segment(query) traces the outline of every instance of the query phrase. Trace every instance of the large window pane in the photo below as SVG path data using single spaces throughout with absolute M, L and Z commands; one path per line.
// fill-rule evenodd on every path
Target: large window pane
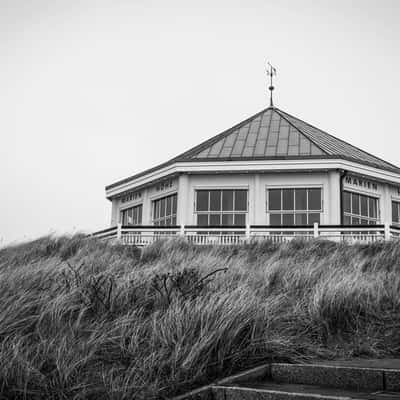
M 210 211 L 220 211 L 221 209 L 221 191 L 217 190 L 212 190 L 214 191 L 210 191 Z
M 308 210 L 320 210 L 322 209 L 321 202 L 321 189 L 309 189 L 308 194 Z
M 132 224 L 131 225 L 133 224 L 133 211 L 131 207 L 128 211 L 127 209 L 127 214 L 128 224 Z
M 393 201 L 392 204 L 392 222 L 395 223 L 399 223 L 400 221 L 400 203 Z
M 274 216 L 270 213 L 270 224 L 293 225 L 309 225 L 320 220 L 320 213 L 322 210 L 321 188 L 285 188 L 283 189 L 274 189 L 268 190 L 268 212 L 281 211 L 280 223 L 278 223 L 278 216 Z M 310 213 L 315 214 L 310 218 Z
M 153 203 L 153 224 L 156 226 L 167 226 L 176 225 L 176 213 L 177 195 L 175 194 L 173 195 L 167 196 L 163 198 L 155 200 Z M 140 210 L 139 214 L 141 219 L 142 210 Z
M 219 214 L 210 214 L 210 225 L 221 225 L 221 215 Z
M 355 214 L 359 215 L 360 211 L 359 202 L 359 195 L 357 194 L 352 193 L 352 213 Z
M 173 204 L 172 209 L 172 213 L 175 214 L 177 213 L 177 196 L 175 195 L 176 196 L 172 196 L 172 200 Z
M 281 214 L 270 214 L 270 225 L 281 225 Z
M 168 197 L 166 200 L 166 215 L 171 215 L 172 213 L 172 201 L 171 197 Z
M 282 192 L 282 196 L 283 210 L 294 210 L 294 189 L 283 189 Z
M 368 216 L 368 200 L 367 196 L 361 196 L 361 215 L 364 216 Z
M 269 193 L 269 197 L 268 204 L 269 210 L 281 210 L 281 190 L 279 189 L 271 189 L 267 192 Z
M 371 198 L 369 198 L 369 217 L 372 218 L 377 218 L 377 199 Z
M 205 226 L 208 225 L 208 214 L 198 214 L 197 219 L 197 224 L 201 226 Z
M 295 217 L 295 224 L 298 225 L 307 225 L 307 215 L 306 213 L 302 213 L 300 214 L 296 214 Z
M 160 218 L 165 217 L 166 213 L 165 212 L 165 200 L 164 198 L 160 200 Z
M 196 211 L 208 211 L 208 204 L 209 192 L 207 191 L 206 191 L 201 190 L 197 191 L 197 200 L 196 204 L 197 206 Z
M 222 217 L 222 225 L 233 225 L 233 214 L 223 214 Z
M 223 193 L 223 206 L 222 210 L 225 211 L 233 211 L 233 193 L 235 193 L 231 190 L 224 190 Z
M 197 203 L 196 212 L 198 212 L 198 224 L 207 222 L 208 225 L 223 225 L 232 226 L 236 224 L 245 225 L 246 215 L 242 212 L 247 210 L 247 190 L 239 190 L 222 189 L 218 190 L 205 190 L 197 191 Z
M 122 210 L 120 216 L 120 220 L 123 225 L 140 225 L 142 222 L 142 205 L 137 205 L 139 206 L 132 207 L 128 209 Z
M 313 225 L 314 223 L 318 223 L 319 225 L 320 221 L 320 213 L 310 213 L 309 216 L 309 222 L 308 220 L 309 225 Z
M 343 195 L 343 208 L 344 212 L 352 213 L 351 212 L 351 194 L 348 192 L 344 192 Z
M 306 210 L 307 208 L 307 190 L 305 189 L 296 189 L 295 196 L 295 206 L 296 210 Z
M 238 226 L 242 226 L 246 225 L 246 214 L 235 214 L 235 218 L 234 225 Z
M 344 215 L 344 223 L 347 224 L 359 225 L 360 224 L 365 225 L 369 224 L 369 225 L 378 223 L 378 199 L 367 195 L 348 192 L 347 191 L 343 193 L 344 203 L 343 209 Z M 349 207 L 348 201 L 352 204 Z
M 139 206 L 138 209 L 139 213 L 138 211 L 138 219 L 137 223 L 138 225 L 142 224 L 142 206 Z
M 283 225 L 287 225 L 290 226 L 294 225 L 294 214 L 283 214 L 283 222 L 282 220 Z
M 235 193 L 235 211 L 246 211 L 247 209 L 247 191 L 245 190 L 236 190 Z

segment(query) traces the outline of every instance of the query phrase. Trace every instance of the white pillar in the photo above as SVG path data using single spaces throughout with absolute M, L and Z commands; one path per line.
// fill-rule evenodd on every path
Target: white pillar
M 249 219 L 248 223 L 252 225 L 261 225 L 265 224 L 265 196 L 262 192 L 261 181 L 260 174 L 255 174 L 252 187 L 250 187 L 250 200 L 251 202 L 249 206 Z
M 341 196 L 340 173 L 337 171 L 328 171 L 328 192 L 326 198 L 328 200 L 328 204 L 325 204 L 326 211 L 324 210 L 328 215 L 325 223 L 336 225 L 339 225 L 341 220 L 341 210 L 340 206 L 341 202 Z
M 142 225 L 152 225 L 151 209 L 152 203 L 151 205 L 150 194 L 150 188 L 147 188 L 142 190 Z
M 385 240 L 390 240 L 391 238 L 390 226 L 391 224 L 387 222 L 385 222 Z
M 314 237 L 314 238 L 318 238 L 319 236 L 319 226 L 318 222 L 315 222 L 314 225 L 313 229 Z
M 381 223 L 385 224 L 387 223 L 390 225 L 392 222 L 392 210 L 391 197 L 390 188 L 388 184 L 382 184 L 383 188 L 383 192 L 380 203 L 380 214 Z
M 116 226 L 119 221 L 119 209 L 118 204 L 119 206 L 119 200 L 114 198 L 113 200 L 112 198 L 111 211 L 111 227 L 114 226 Z
M 122 223 L 118 223 L 117 226 L 117 239 L 121 239 L 122 235 Z
M 178 185 L 177 208 L 177 225 L 189 225 L 187 218 L 189 212 L 192 208 L 190 204 L 188 204 L 189 192 L 188 194 L 189 188 L 189 178 L 187 174 L 182 174 L 179 176 Z

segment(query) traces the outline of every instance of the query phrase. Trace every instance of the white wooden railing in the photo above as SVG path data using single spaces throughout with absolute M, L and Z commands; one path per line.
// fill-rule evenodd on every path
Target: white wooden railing
M 127 245 L 146 246 L 160 239 L 183 237 L 189 242 L 198 245 L 235 245 L 257 241 L 268 240 L 278 243 L 288 242 L 294 239 L 308 240 L 313 239 L 322 239 L 350 243 L 369 243 L 393 239 L 400 240 L 400 227 L 385 225 L 342 226 L 338 225 L 320 225 L 296 227 L 279 227 L 251 225 L 244 227 L 206 227 L 188 226 L 166 227 L 144 226 L 123 226 L 119 224 L 114 227 L 94 233 L 91 236 L 106 240 L 110 240 Z

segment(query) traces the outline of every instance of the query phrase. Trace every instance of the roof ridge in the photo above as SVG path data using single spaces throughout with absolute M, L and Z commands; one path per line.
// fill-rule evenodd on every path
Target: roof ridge
M 222 132 L 208 139 L 196 146 L 190 149 L 185 152 L 178 155 L 169 161 L 175 161 L 181 158 L 185 158 L 192 155 L 194 153 L 196 154 L 201 152 L 205 148 L 213 145 L 220 140 L 234 132 L 237 128 L 238 129 L 255 118 L 264 113 L 274 107 L 268 107 L 264 109 L 242 121 Z
M 318 144 L 307 134 L 301 129 L 293 123 L 284 115 L 281 115 L 286 113 L 276 107 L 274 107 L 275 111 L 286 121 L 293 127 L 297 130 L 304 136 L 309 140 L 324 153 L 328 155 L 333 155 L 326 150 L 325 150 Z M 295 118 L 297 117 L 292 116 Z
M 387 164 L 396 169 L 400 169 L 400 167 L 397 166 L 393 164 L 362 149 L 352 144 L 325 131 L 293 115 L 279 109 L 275 107 L 279 112 L 287 115 L 292 118 L 294 118 L 300 121 L 305 124 L 310 126 L 315 129 L 322 132 L 330 137 L 335 139 L 343 143 L 348 146 L 352 146 L 351 147 L 368 155 L 371 157 L 381 161 Z M 313 141 L 310 137 L 306 134 L 307 137 L 312 141 Z M 296 126 L 296 128 L 303 132 L 301 129 Z M 286 119 L 283 115 L 280 114 L 282 117 Z M 328 151 L 323 150 L 326 152 Z M 332 155 L 334 154 L 329 154 Z

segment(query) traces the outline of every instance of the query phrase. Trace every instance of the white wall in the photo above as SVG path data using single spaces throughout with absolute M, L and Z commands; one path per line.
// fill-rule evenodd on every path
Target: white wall
M 247 189 L 249 205 L 248 210 L 247 223 L 255 225 L 269 225 L 269 217 L 266 211 L 266 192 L 268 188 L 320 187 L 322 191 L 323 203 L 323 212 L 321 216 L 321 224 L 340 224 L 341 220 L 340 211 L 340 173 L 336 171 L 314 173 L 263 173 L 202 175 L 198 174 L 183 174 L 172 180 L 172 186 L 160 190 L 156 185 L 141 190 L 142 198 L 129 202 L 123 203 L 118 199 L 112 199 L 111 225 L 114 226 L 119 220 L 120 211 L 138 204 L 143 204 L 143 225 L 152 225 L 152 202 L 157 199 L 178 192 L 178 207 L 177 224 L 194 225 L 198 222 L 195 213 L 195 191 L 201 189 Z M 350 182 L 343 181 L 343 189 L 379 198 L 379 211 L 380 223 L 392 222 L 391 207 L 392 200 L 400 201 L 400 189 L 385 183 L 374 182 L 354 176 L 357 180 Z
M 241 189 L 248 189 L 248 198 L 249 202 L 248 217 L 248 223 L 256 225 L 265 225 L 269 224 L 269 217 L 266 211 L 266 191 L 268 188 L 281 187 L 319 187 L 322 189 L 323 203 L 323 212 L 321 216 L 321 224 L 340 224 L 340 197 L 339 172 L 333 172 L 331 173 L 303 173 L 257 174 L 225 175 L 189 175 L 188 182 L 187 204 L 182 215 L 185 224 L 192 225 L 196 224 L 196 214 L 194 213 L 195 195 L 195 191 L 201 189 L 228 189 L 232 188 Z

